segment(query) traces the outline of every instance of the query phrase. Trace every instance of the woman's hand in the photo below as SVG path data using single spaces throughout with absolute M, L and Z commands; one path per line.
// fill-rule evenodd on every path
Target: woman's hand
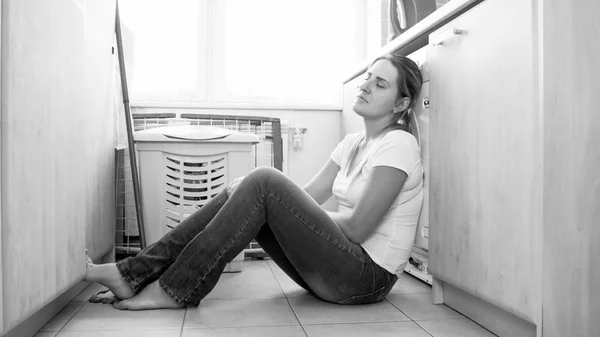
M 230 197 L 240 183 L 241 183 L 245 176 L 241 176 L 241 177 L 236 178 L 229 183 L 226 188 L 227 196 Z

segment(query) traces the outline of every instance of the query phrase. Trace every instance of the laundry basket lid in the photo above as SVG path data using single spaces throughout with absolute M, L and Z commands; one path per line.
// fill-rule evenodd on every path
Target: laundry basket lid
M 244 133 L 213 126 L 189 125 L 180 125 L 178 126 L 162 127 L 138 131 L 134 135 L 135 141 L 147 142 L 166 141 L 180 141 L 223 142 L 248 143 L 258 143 L 259 139 L 257 135 L 253 133 Z

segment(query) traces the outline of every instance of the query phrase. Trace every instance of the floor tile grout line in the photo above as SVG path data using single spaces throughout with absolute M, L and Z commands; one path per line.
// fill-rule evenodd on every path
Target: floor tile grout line
M 414 322 L 418 325 L 423 329 L 425 329 L 418 323 L 421 322 L 435 321 L 448 320 L 466 320 L 471 321 L 485 330 L 490 333 L 494 336 L 498 337 L 499 336 L 495 334 L 489 330 L 475 322 L 470 319 L 471 318 L 464 316 L 466 317 L 450 317 L 444 318 L 430 319 L 426 319 L 414 321 Z M 436 336 L 431 335 L 434 337 Z
M 428 334 L 433 337 L 436 337 L 433 334 L 428 331 L 416 321 L 412 321 L 424 331 Z
M 183 332 L 185 324 L 185 321 L 187 317 L 187 313 L 188 309 L 187 306 L 185 309 L 183 318 L 181 327 L 180 332 L 180 337 L 183 337 Z
M 276 281 L 278 285 L 280 290 L 284 297 L 285 298 L 287 299 L 288 297 L 284 290 L 283 289 L 279 280 L 275 274 L 275 273 L 271 265 L 268 261 L 269 260 L 265 260 L 267 264 L 267 265 L 271 271 L 272 274 Z M 288 302 L 289 304 L 289 301 Z
M 411 321 L 409 320 L 382 320 L 378 321 L 365 321 L 343 322 L 335 322 L 323 323 L 325 322 L 319 323 L 307 323 L 304 325 L 308 326 L 327 325 L 342 325 L 363 324 L 373 324 L 394 323 L 411 323 Z
M 308 337 L 308 335 L 296 312 L 293 307 L 287 295 L 283 289 L 279 280 L 275 274 L 275 273 L 271 265 L 267 259 L 267 265 L 271 271 L 275 279 L 289 306 L 297 320 L 299 325 L 303 331 L 306 337 Z
M 244 297 L 222 298 L 218 298 L 220 297 L 212 298 L 206 297 L 205 300 L 230 300 L 253 299 L 266 299 L 285 298 L 287 297 L 275 273 L 268 262 L 268 261 L 272 259 L 253 259 L 248 261 L 253 261 L 253 263 L 257 263 L 266 264 L 268 269 L 271 273 L 279 288 L 280 292 L 276 297 L 270 296 L 258 297 L 254 296 L 250 297 Z
M 287 302 L 295 316 L 306 337 L 308 337 L 308 335 L 304 327 L 304 326 L 300 320 L 296 312 L 291 304 L 291 301 L 290 303 L 289 298 L 285 297 L 287 298 L 285 298 Z
M 88 301 L 84 301 L 75 312 L 61 327 L 56 333 L 54 336 L 57 336 L 64 328 L 76 315 L 83 307 L 86 303 Z M 58 313 L 52 317 L 46 324 L 50 322 Z M 73 303 L 82 303 L 80 302 L 74 302 L 72 301 L 67 304 L 67 305 Z M 65 306 L 61 311 L 65 308 L 67 307 Z M 38 332 L 40 332 L 39 329 Z
M 436 318 L 432 318 L 418 319 L 414 321 L 416 322 L 437 321 L 446 320 L 472 320 L 467 317 L 434 317 Z
M 454 320 L 466 320 L 471 322 L 485 330 L 490 333 L 494 336 L 498 337 L 498 335 L 497 335 L 480 324 L 473 320 L 467 316 L 463 316 L 465 317 L 448 317 L 444 318 L 428 319 L 424 319 L 415 321 L 415 323 L 421 322 L 436 321 L 447 320 L 445 321 Z
M 266 327 L 264 328 L 275 327 L 299 327 L 302 325 L 298 324 L 268 324 L 266 325 L 233 325 L 235 326 L 227 325 L 221 326 L 219 325 L 215 326 L 199 327 L 195 327 L 193 326 L 185 328 L 185 330 L 200 330 L 223 329 L 227 329 L 250 328 L 259 328 Z M 97 330 L 100 331 L 105 331 L 103 330 Z M 164 328 L 167 329 L 171 329 L 169 328 Z M 90 330 L 85 330 L 88 331 Z
M 298 324 L 269 324 L 265 325 L 237 325 L 231 326 L 227 325 L 223 326 L 198 327 L 188 327 L 184 329 L 188 331 L 191 330 L 203 330 L 205 331 L 217 329 L 235 329 L 258 328 L 269 328 L 292 327 L 302 327 L 302 325 Z
M 386 298 L 385 297 L 385 301 L 386 301 L 395 308 L 399 311 L 409 319 L 426 333 L 431 336 L 434 337 L 432 334 L 420 325 L 413 319 L 405 313 L 399 308 L 397 307 L 390 301 Z
M 218 297 L 206 298 L 202 299 L 205 301 L 220 300 L 235 300 L 254 299 L 274 299 L 285 298 L 285 293 L 284 295 L 275 297 L 271 296 L 272 297 L 261 297 L 257 296 L 247 297 Z

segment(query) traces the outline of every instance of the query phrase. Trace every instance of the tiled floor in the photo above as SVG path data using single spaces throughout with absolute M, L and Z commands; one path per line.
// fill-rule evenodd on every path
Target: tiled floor
M 34 337 L 199 337 L 214 336 L 218 337 L 291 336 L 311 336 L 345 337 L 358 336 L 381 337 L 389 336 L 418 337 L 490 337 L 494 335 L 448 307 L 431 305 L 431 287 L 409 275 L 403 275 L 385 300 L 377 304 L 356 306 L 345 306 L 326 303 L 314 298 L 288 278 L 272 261 L 244 261 L 243 273 L 224 274 L 215 289 L 201 303 L 200 307 L 174 310 L 156 310 L 136 312 L 116 310 L 110 305 L 85 302 L 100 287 L 93 283 L 38 332 Z

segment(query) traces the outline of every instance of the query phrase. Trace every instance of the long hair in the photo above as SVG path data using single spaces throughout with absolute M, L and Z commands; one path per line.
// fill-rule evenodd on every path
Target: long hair
M 397 93 L 397 99 L 408 97 L 410 100 L 408 107 L 403 111 L 397 112 L 393 121 L 384 131 L 389 131 L 399 129 L 415 135 L 415 133 L 410 126 L 411 118 L 414 118 L 414 114 L 413 109 L 420 94 L 422 82 L 422 75 L 417 64 L 409 58 L 398 54 L 391 53 L 380 56 L 371 63 L 371 66 L 379 60 L 389 60 L 398 72 L 397 81 L 398 92 Z

